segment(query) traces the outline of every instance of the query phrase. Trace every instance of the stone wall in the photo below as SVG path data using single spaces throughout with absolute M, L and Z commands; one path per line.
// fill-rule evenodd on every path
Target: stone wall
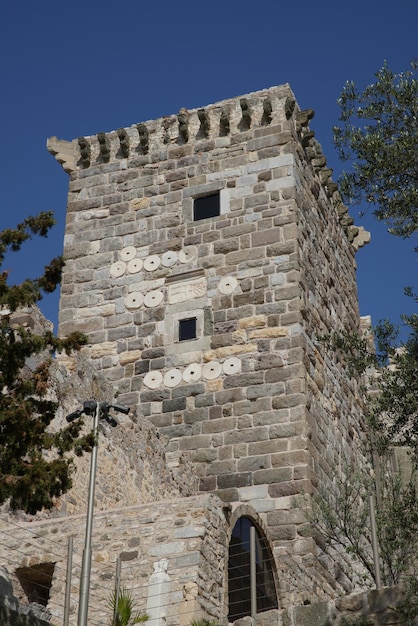
M 50 616 L 48 612 L 43 606 L 35 605 L 20 605 L 17 599 L 14 595 L 12 585 L 6 568 L 0 565 L 0 622 L 2 626 L 48 626 Z
M 168 466 L 166 458 L 167 442 L 147 419 L 133 406 L 128 416 L 113 411 L 119 425 L 113 429 L 105 421 L 100 422 L 99 436 L 95 509 L 100 510 L 136 504 L 172 497 L 196 494 L 198 482 L 192 467 L 182 455 L 177 455 Z M 58 402 L 57 415 L 49 427 L 53 430 L 67 426 L 65 416 L 82 407 L 84 401 L 92 400 L 115 402 L 117 390 L 82 354 L 75 354 L 69 357 L 63 354 L 54 359 L 51 366 L 51 378 L 50 399 Z M 34 517 L 82 514 L 86 513 L 90 460 L 90 453 L 73 459 L 73 488 L 56 502 L 51 512 L 43 512 Z M 36 306 L 13 314 L 11 320 L 12 326 L 22 325 L 32 329 L 36 333 L 41 333 L 50 326 Z M 27 362 L 27 367 L 33 369 L 39 364 L 39 360 L 49 355 L 40 355 L 36 360 L 32 359 Z M 84 430 L 92 430 L 93 418 L 84 416 Z M 34 519 L 30 516 L 19 515 L 23 519 Z
M 186 626 L 194 618 L 205 616 L 223 621 L 227 610 L 226 578 L 229 537 L 228 511 L 213 494 L 185 498 L 173 498 L 142 505 L 109 510 L 95 514 L 93 531 L 91 580 L 89 603 L 89 624 L 96 626 L 108 625 L 111 613 L 108 603 L 115 586 L 117 558 L 121 559 L 121 587 L 131 591 L 136 608 L 150 615 L 149 624 L 169 623 L 173 625 Z M 11 519 L 0 521 L 1 557 L 11 575 L 15 595 L 23 597 L 16 571 L 24 569 L 30 579 L 41 565 L 52 564 L 53 570 L 47 607 L 53 623 L 62 623 L 64 606 L 68 540 L 72 536 L 74 543 L 74 552 L 72 556 L 70 624 L 76 624 L 77 618 L 82 549 L 84 545 L 85 515 L 17 523 Z
M 367 240 L 367 234 L 354 226 L 341 202 L 325 158 L 309 127 L 313 111 L 300 111 L 288 84 L 190 111 L 182 109 L 179 114 L 71 142 L 50 139 L 49 148 L 70 175 L 64 255 L 67 259 L 61 293 L 59 334 L 80 330 L 90 335 L 90 344 L 82 351 L 117 389 L 120 402 L 130 405 L 168 439 L 167 460 L 175 465 L 183 457 L 194 467 L 201 492 L 216 492 L 225 502 L 251 504 L 266 525 L 286 591 L 284 602 L 292 604 L 351 590 L 353 583 L 348 565 L 327 557 L 317 560 L 317 546 L 310 535 L 304 511 L 295 508 L 294 496 L 310 492 L 320 483 L 330 490 L 347 454 L 361 455 L 363 424 L 356 382 L 349 380 L 342 364 L 320 344 L 319 337 L 335 327 L 359 329 L 354 251 Z M 219 193 L 219 216 L 195 220 L 196 200 Z M 181 342 L 178 327 L 190 317 L 195 321 L 195 339 Z

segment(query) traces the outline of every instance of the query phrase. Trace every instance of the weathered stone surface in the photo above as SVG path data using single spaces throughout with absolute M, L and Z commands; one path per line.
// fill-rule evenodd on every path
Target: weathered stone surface
M 72 167 L 64 254 L 69 260 L 64 269 L 60 308 L 60 334 L 81 330 L 91 335 L 91 344 L 82 349 L 112 385 L 112 392 L 132 403 L 136 427 L 153 424 L 149 443 L 145 429 L 140 442 L 129 432 L 120 444 L 102 452 L 119 493 L 102 485 L 98 491 L 104 509 L 120 505 L 121 498 L 170 497 L 161 495 L 174 479 L 174 490 L 212 490 L 233 507 L 252 507 L 259 511 L 280 573 L 281 605 L 333 597 L 356 583 L 356 576 L 345 559 L 328 556 L 319 563 L 292 495 L 311 491 L 312 483 L 335 489 L 333 462 L 339 467 L 342 452 L 349 448 L 363 462 L 360 450 L 364 430 L 356 380 L 347 380 L 343 368 L 316 338 L 341 325 L 354 332 L 359 328 L 354 249 L 367 237 L 352 226 L 331 188 L 330 172 L 323 172 L 324 157 L 308 126 L 312 114 L 300 111 L 288 85 L 245 96 L 248 120 L 243 128 L 243 110 L 239 98 L 123 129 L 129 139 L 129 154 L 121 155 L 120 132 L 86 138 L 90 151 L 90 167 L 74 166 L 63 145 L 53 144 Z M 201 554 L 191 545 L 195 537 L 175 537 L 166 530 L 153 543 L 160 557 L 164 546 L 186 544 L 191 549 L 175 555 L 176 563 L 195 565 Z M 194 198 L 219 193 L 221 214 L 195 221 L 193 217 Z M 218 578 L 212 590 L 205 588 L 203 598 L 223 597 Z M 294 616 L 281 614 L 279 623 L 295 625 Z M 179 336 L 185 320 L 191 321 L 190 335 Z M 191 622 L 184 616 L 169 622 L 183 626 Z M 134 266 L 122 259 L 128 249 L 132 251 Z M 103 162 L 103 145 L 109 146 L 108 163 Z M 139 463 L 142 468 L 140 485 L 135 481 Z M 190 595 L 179 587 L 175 593 Z M 175 369 L 175 378 L 165 375 Z M 218 572 L 227 568 L 218 562 Z

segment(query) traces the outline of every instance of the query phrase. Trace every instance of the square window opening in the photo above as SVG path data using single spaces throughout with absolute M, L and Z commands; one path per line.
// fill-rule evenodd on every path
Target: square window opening
M 183 341 L 195 339 L 197 338 L 197 317 L 192 317 L 194 318 L 190 318 L 179 320 L 179 341 Z
M 217 192 L 212 194 L 194 199 L 193 216 L 194 221 L 215 217 L 220 215 L 220 194 L 221 193 Z

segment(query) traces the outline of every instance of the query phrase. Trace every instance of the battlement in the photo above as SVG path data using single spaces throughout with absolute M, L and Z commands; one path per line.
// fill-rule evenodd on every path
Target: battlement
M 240 138 L 247 139 L 243 132 L 272 124 L 283 124 L 292 117 L 296 102 L 289 85 L 285 85 L 248 94 L 244 97 L 228 99 L 202 108 L 190 110 L 182 107 L 178 114 L 136 124 L 130 127 L 86 137 L 82 137 L 70 142 L 58 140 L 55 136 L 48 140 L 47 147 L 67 172 L 116 159 L 133 158 L 139 156 L 148 156 L 148 161 L 162 160 L 163 153 L 173 146 L 196 142 L 202 150 L 209 150 L 201 143 L 208 140 L 214 140 L 219 147 L 229 143 L 233 136 L 238 143 Z M 288 130 L 292 127 L 289 123 Z
M 312 109 L 300 110 L 290 86 L 285 84 L 223 101 L 201 108 L 189 110 L 183 107 L 177 114 L 135 124 L 130 127 L 79 138 L 72 141 L 59 140 L 55 136 L 48 139 L 46 147 L 68 173 L 89 168 L 117 160 L 125 162 L 123 167 L 150 164 L 176 157 L 176 149 L 184 145 L 194 146 L 195 152 L 205 152 L 241 144 L 253 137 L 252 144 L 246 147 L 251 150 L 257 149 L 257 143 L 267 149 L 274 144 L 284 144 L 293 139 L 298 142 L 311 167 L 316 180 L 312 191 L 318 197 L 321 186 L 334 207 L 343 230 L 356 250 L 370 241 L 370 234 L 362 228 L 355 225 L 340 197 L 336 184 L 332 179 L 332 169 L 328 168 L 326 158 L 308 123 L 315 116 Z M 274 141 L 266 141 L 263 128 L 273 126 L 276 134 Z

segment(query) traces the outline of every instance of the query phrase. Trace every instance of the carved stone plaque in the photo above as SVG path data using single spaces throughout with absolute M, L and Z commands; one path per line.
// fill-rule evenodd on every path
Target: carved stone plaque
M 207 283 L 206 278 L 199 278 L 201 279 L 190 281 L 176 283 L 168 286 L 168 302 L 171 304 L 182 302 L 193 299 L 199 298 L 207 294 Z

